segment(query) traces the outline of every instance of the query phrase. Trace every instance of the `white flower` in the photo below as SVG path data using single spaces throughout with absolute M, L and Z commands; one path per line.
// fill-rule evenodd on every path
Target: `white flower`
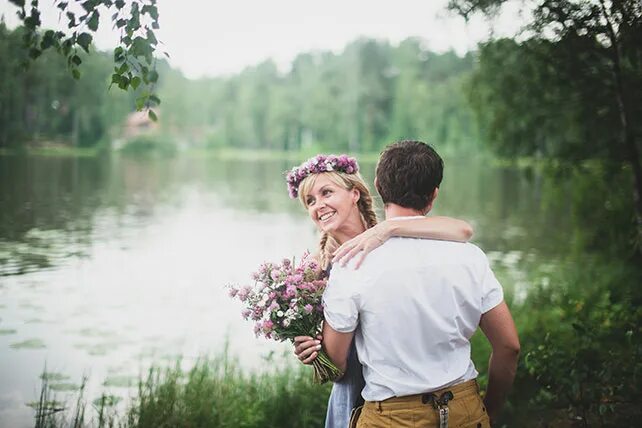
M 288 327 L 290 325 L 290 321 L 289 319 L 285 319 L 283 322 L 283 326 L 286 327 Z
M 330 162 L 326 162 L 326 171 L 333 171 L 333 167 L 331 163 Z
M 283 311 L 279 310 L 277 313 L 278 318 L 279 317 L 283 317 L 284 315 Z

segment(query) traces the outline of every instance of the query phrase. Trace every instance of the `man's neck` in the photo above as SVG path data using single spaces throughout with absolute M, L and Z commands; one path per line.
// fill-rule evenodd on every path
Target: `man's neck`
M 424 216 L 424 212 L 411 208 L 404 207 L 393 203 L 389 203 L 385 205 L 384 211 L 386 219 L 390 219 L 398 217 Z

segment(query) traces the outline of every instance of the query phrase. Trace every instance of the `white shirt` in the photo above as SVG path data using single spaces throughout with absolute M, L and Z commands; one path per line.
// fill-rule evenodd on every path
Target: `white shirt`
M 362 396 L 366 401 L 380 401 L 395 396 L 402 396 L 428 392 L 475 378 L 478 374 L 470 357 L 470 338 L 478 327 L 481 315 L 503 301 L 503 290 L 490 268 L 487 257 L 477 246 L 468 243 L 406 238 L 393 238 L 369 254 L 360 268 L 334 266 L 323 298 L 325 319 L 334 330 L 341 332 L 352 332 L 360 325 L 355 335 L 358 355 L 366 383 Z

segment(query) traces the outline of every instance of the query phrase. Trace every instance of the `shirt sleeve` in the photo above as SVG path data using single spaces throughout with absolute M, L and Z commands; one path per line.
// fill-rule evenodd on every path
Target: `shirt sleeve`
M 349 271 L 350 267 L 347 268 L 335 266 L 331 272 L 328 285 L 323 295 L 324 317 L 326 322 L 335 330 L 342 333 L 349 333 L 356 329 L 358 322 L 358 297 L 354 291 L 358 284 L 358 279 L 354 272 Z
M 490 267 L 489 260 L 485 257 L 485 270 L 483 274 L 481 287 L 482 291 L 482 313 L 486 313 L 501 303 L 504 298 L 502 287 Z

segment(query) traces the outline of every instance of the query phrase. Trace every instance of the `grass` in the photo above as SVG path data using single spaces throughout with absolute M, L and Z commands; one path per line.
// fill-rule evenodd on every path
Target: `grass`
M 92 402 L 92 411 L 88 411 L 84 394 L 85 379 L 81 384 L 74 405 L 58 401 L 55 390 L 47 376 L 42 376 L 42 386 L 39 401 L 31 404 L 36 412 L 36 428 L 84 427 L 88 426 L 134 428 L 181 427 L 314 428 L 323 426 L 330 385 L 319 386 L 312 383 L 312 374 L 308 367 L 278 367 L 266 373 L 259 373 L 243 370 L 226 354 L 213 359 L 202 358 L 190 370 L 182 370 L 180 361 L 170 368 L 151 367 L 147 374 L 139 379 L 136 393 L 129 403 L 118 412 L 118 397 L 105 394 Z

